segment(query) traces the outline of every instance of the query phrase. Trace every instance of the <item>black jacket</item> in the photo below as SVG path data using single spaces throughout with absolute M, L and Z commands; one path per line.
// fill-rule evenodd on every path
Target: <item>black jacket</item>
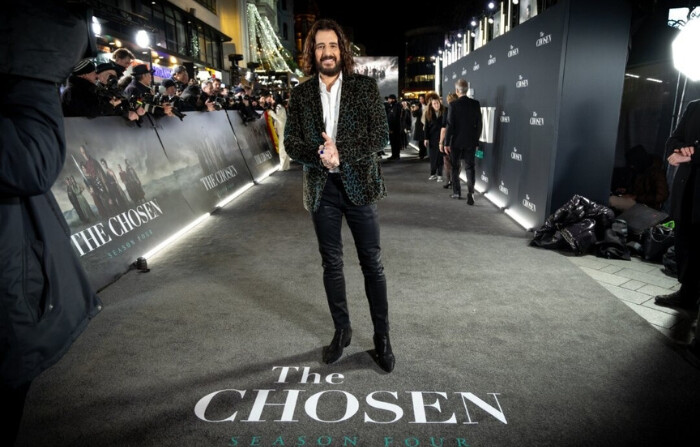
M 69 229 L 50 189 L 62 170 L 66 152 L 63 119 L 57 84 L 63 81 L 82 54 L 74 53 L 86 49 L 87 21 L 60 8 L 61 2 L 43 2 L 21 1 L 5 5 L 0 20 L 0 146 L 0 287 L 0 381 L 4 386 L 17 387 L 26 383 L 58 361 L 101 308 L 100 301 L 91 286 L 69 239 Z M 25 51 L 5 53 L 5 44 Z M 36 46 L 36 35 L 42 35 L 42 45 Z M 42 30 L 36 34 L 27 30 Z
M 69 77 L 68 85 L 63 92 L 61 98 L 62 107 L 64 116 L 69 117 L 95 117 L 102 114 L 96 85 L 85 79 L 73 75 Z
M 470 149 L 478 146 L 482 128 L 482 119 L 480 107 L 480 103 L 476 100 L 470 98 L 465 95 L 458 98 L 451 102 L 448 108 L 446 132 L 444 145 L 464 149 Z
M 700 137 L 700 100 L 696 100 L 689 103 L 676 128 L 666 144 L 667 156 L 671 155 L 675 149 L 695 145 L 695 152 L 688 163 L 681 163 L 677 168 L 673 181 L 671 196 L 671 215 L 678 221 L 681 216 L 681 209 L 684 194 L 692 194 L 692 203 L 691 218 L 693 223 L 700 223 L 700 176 L 697 171 L 700 163 L 699 143 Z

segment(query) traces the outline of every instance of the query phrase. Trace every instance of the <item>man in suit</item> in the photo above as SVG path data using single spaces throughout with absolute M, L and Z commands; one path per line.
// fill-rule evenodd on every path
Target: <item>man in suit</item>
M 671 191 L 671 215 L 675 222 L 675 253 L 678 270 L 678 279 L 681 284 L 681 288 L 672 294 L 655 297 L 655 305 L 678 307 L 690 310 L 697 310 L 700 292 L 700 177 L 697 172 L 700 156 L 697 152 L 700 138 L 700 99 L 689 103 L 676 128 L 666 144 L 669 164 L 677 167 Z M 700 339 L 696 334 L 696 340 L 700 343 Z M 700 355 L 700 346 L 697 351 Z
M 303 69 L 310 78 L 292 91 L 289 103 L 289 115 L 285 128 L 285 144 L 288 155 L 303 165 L 303 186 L 304 206 L 311 214 L 322 259 L 324 288 L 335 329 L 333 340 L 323 351 L 323 362 L 332 364 L 342 356 L 343 348 L 350 344 L 352 333 L 346 298 L 342 253 L 341 226 L 344 215 L 352 232 L 364 278 L 364 283 L 374 329 L 375 360 L 384 371 L 392 372 L 395 361 L 389 338 L 387 287 L 381 257 L 379 225 L 376 202 L 387 195 L 377 154 L 387 143 L 389 136 L 385 110 L 375 79 L 353 72 L 354 63 L 347 40 L 340 26 L 332 20 L 322 19 L 314 23 L 305 41 L 303 52 Z
M 475 163 L 475 155 L 482 129 L 482 119 L 479 101 L 467 97 L 469 86 L 467 81 L 461 78 L 455 82 L 455 88 L 458 98 L 451 103 L 448 109 L 446 130 L 443 150 L 451 156 L 452 168 L 452 177 L 451 181 L 453 190 L 451 197 L 455 199 L 461 199 L 461 187 L 460 183 L 461 161 L 464 160 L 467 177 L 468 190 L 467 205 L 474 205 Z

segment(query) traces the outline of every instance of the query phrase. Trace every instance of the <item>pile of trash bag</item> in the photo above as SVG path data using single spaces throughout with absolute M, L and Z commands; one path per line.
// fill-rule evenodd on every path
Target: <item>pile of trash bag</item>
M 626 233 L 626 225 L 623 221 L 617 222 L 613 230 L 612 225 L 615 220 L 615 213 L 611 208 L 597 203 L 579 195 L 575 195 L 564 205 L 547 218 L 542 226 L 534 232 L 534 236 L 530 245 L 542 248 L 553 249 L 571 249 L 575 255 L 583 255 L 600 242 L 612 246 L 609 257 L 618 257 L 615 250 L 622 249 L 621 258 L 625 256 L 624 249 L 619 246 L 625 247 L 624 237 Z M 622 237 L 621 242 L 616 239 Z M 627 252 L 627 260 L 630 254 Z

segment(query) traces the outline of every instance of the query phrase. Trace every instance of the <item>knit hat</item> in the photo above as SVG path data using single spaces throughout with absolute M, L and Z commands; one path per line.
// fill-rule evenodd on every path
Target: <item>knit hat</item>
M 77 76 L 90 73 L 95 72 L 96 68 L 94 63 L 91 59 L 87 58 L 83 59 L 76 64 L 73 69 L 72 74 Z

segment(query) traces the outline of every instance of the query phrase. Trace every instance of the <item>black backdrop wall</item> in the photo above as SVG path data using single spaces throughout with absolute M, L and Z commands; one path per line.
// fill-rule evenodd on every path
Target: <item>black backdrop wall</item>
M 477 161 L 476 188 L 486 191 L 488 199 L 503 208 L 526 228 L 538 228 L 549 215 L 577 194 L 602 203 L 607 203 L 613 167 L 629 36 L 630 12 L 626 2 L 607 2 L 600 0 L 562 1 L 443 69 L 443 95 L 454 90 L 454 82 L 461 77 L 469 81 L 475 99 L 480 101 L 484 118 L 483 148 L 484 158 Z

